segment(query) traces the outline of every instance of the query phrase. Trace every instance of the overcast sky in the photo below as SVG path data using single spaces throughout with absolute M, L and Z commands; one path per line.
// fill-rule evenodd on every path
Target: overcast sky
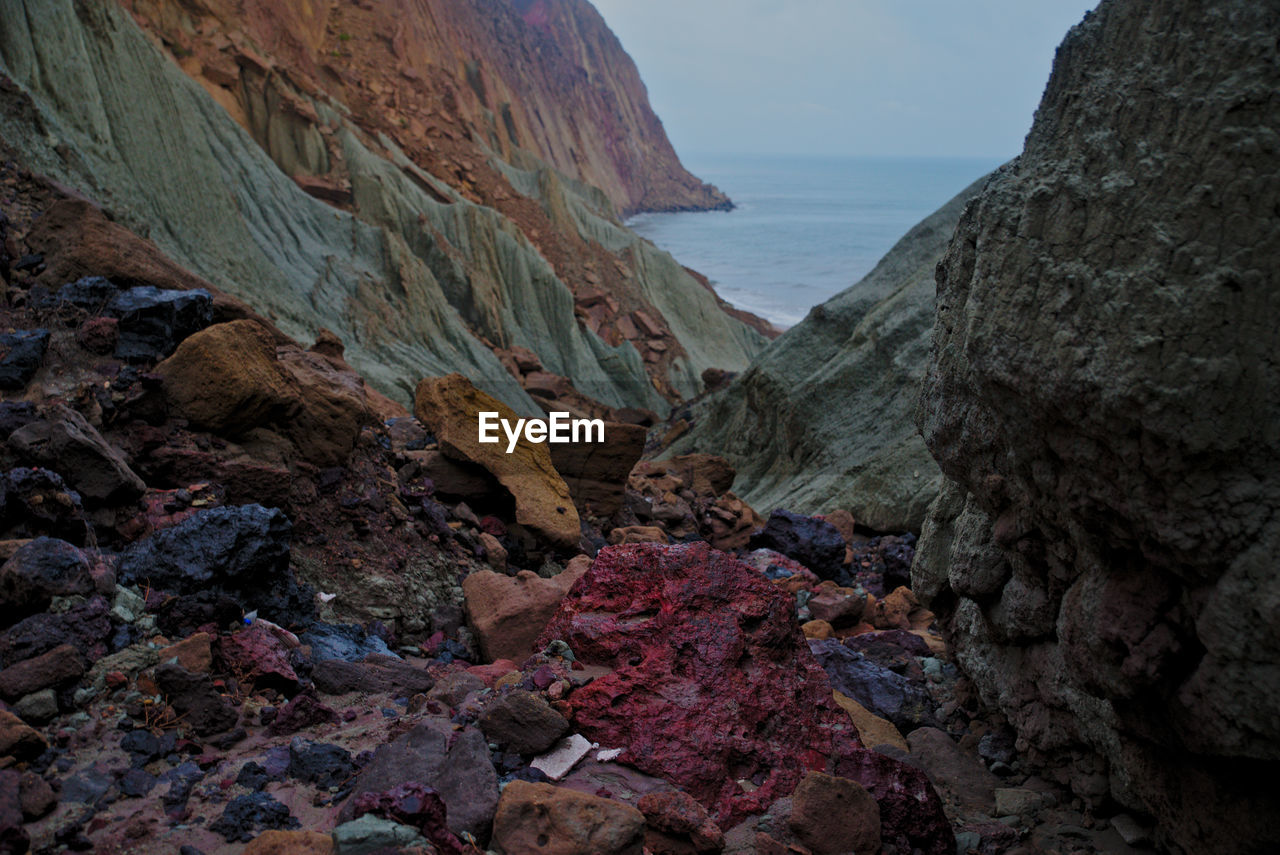
M 1097 2 L 1081 0 L 592 0 L 638 65 L 654 107 L 679 153 L 746 153 L 1009 157 L 1019 152 L 1050 70 L 1055 48 L 1065 34 Z

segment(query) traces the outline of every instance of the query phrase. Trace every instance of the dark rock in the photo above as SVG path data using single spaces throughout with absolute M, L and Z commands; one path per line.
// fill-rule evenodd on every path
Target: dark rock
M 84 545 L 89 530 L 79 494 L 70 488 L 56 472 L 37 467 L 18 467 L 7 472 L 0 481 L 0 523 L 14 537 L 33 537 L 44 535 L 60 538 L 77 545 Z
M 145 729 L 136 729 L 122 737 L 120 748 L 130 755 L 131 762 L 134 767 L 141 767 L 154 759 L 170 752 L 173 748 L 173 739 L 166 740 L 167 744 L 162 743 L 161 739 L 150 731 Z
M 235 780 L 236 784 L 252 791 L 260 791 L 270 782 L 279 779 L 270 774 L 265 767 L 251 760 L 243 765 Z
M 839 530 L 829 523 L 818 518 L 805 516 L 777 508 L 770 515 L 764 529 L 752 535 L 749 543 L 750 549 L 767 548 L 785 555 L 802 564 L 823 579 L 835 579 L 839 577 L 845 554 L 845 541 Z
M 75 646 L 63 644 L 37 657 L 11 665 L 0 672 L 0 696 L 11 702 L 23 696 L 48 688 L 62 685 L 79 678 L 85 671 L 85 664 Z
M 50 338 L 50 332 L 45 329 L 15 331 L 14 333 L 0 334 L 0 389 L 15 391 L 23 390 L 41 366 Z
M 354 817 L 370 814 L 391 820 L 418 830 L 443 855 L 462 855 L 466 850 L 448 826 L 446 805 L 438 792 L 417 782 L 409 782 L 384 792 L 364 792 L 354 799 Z
M 297 695 L 277 711 L 268 728 L 270 735 L 290 735 L 308 727 L 322 723 L 333 723 L 338 721 L 338 714 L 318 700 L 313 689 L 308 688 Z
M 312 784 L 322 789 L 345 788 L 355 776 L 356 769 L 350 753 L 336 745 L 318 743 L 296 737 L 289 744 L 289 764 L 287 768 L 288 775 L 301 781 Z
M 39 417 L 35 404 L 28 401 L 18 401 L 2 400 L 0 404 L 0 439 L 6 440 L 13 432 L 38 419 Z
M 857 582 L 876 597 L 881 597 L 901 586 L 910 587 L 910 569 L 914 559 L 916 536 L 909 533 L 900 536 L 896 535 L 879 536 L 853 545 L 851 549 L 851 563 L 848 570 L 849 582 Z
M 476 724 L 489 739 L 519 754 L 526 755 L 541 754 L 569 731 L 569 723 L 539 694 L 521 690 L 513 690 L 493 700 L 486 706 Z
M 229 803 L 221 816 L 208 826 L 210 830 L 223 836 L 227 842 L 249 842 L 260 831 L 270 829 L 286 830 L 300 828 L 300 822 L 291 815 L 287 807 L 268 794 L 259 792 L 236 797 Z
M 850 650 L 860 653 L 869 661 L 900 674 L 914 676 L 919 676 L 919 666 L 917 657 L 927 657 L 933 655 L 923 639 L 913 633 L 902 630 L 887 630 L 864 633 L 843 640 L 844 646 Z
M 1008 727 L 1001 727 L 990 730 L 979 739 L 978 754 L 989 763 L 996 763 L 1011 764 L 1016 758 L 1016 733 Z
M 603 549 L 583 579 L 569 591 L 539 642 L 563 639 L 583 664 L 611 669 L 569 695 L 573 723 L 584 735 L 600 744 L 624 748 L 619 761 L 672 782 L 700 801 L 723 826 L 765 811 L 774 800 L 789 795 L 807 770 L 826 765 L 829 773 L 855 781 L 872 793 L 891 820 L 884 825 L 884 838 L 903 849 L 942 855 L 954 853 L 954 840 L 937 796 L 919 771 L 858 745 L 850 717 L 836 705 L 829 682 L 809 651 L 795 618 L 793 599 L 746 565 L 703 544 L 680 545 L 634 544 Z
M 486 741 L 479 731 L 469 728 L 456 731 L 448 719 L 430 718 L 395 740 L 376 749 L 372 758 L 356 779 L 352 798 L 343 807 L 338 820 L 347 821 L 355 817 L 355 807 L 361 794 L 386 792 L 407 783 L 425 784 L 438 792 L 448 808 L 448 827 L 455 834 L 470 833 L 483 843 L 487 838 L 498 800 L 497 776 L 491 761 Z
M 160 777 L 160 781 L 169 785 L 167 791 L 163 797 L 163 803 L 167 811 L 175 811 L 181 809 L 187 802 L 193 789 L 206 775 L 195 762 L 188 760 L 165 772 Z
M 242 625 L 244 610 L 238 601 L 225 593 L 212 591 L 202 591 L 192 595 L 166 598 L 156 606 L 157 627 L 169 637 L 187 637 L 203 625 L 212 624 L 221 628 Z
M 83 499 L 91 504 L 124 503 L 142 496 L 146 486 L 119 450 L 112 446 L 77 412 L 61 404 L 55 404 L 45 410 L 43 420 L 33 422 L 15 431 L 9 438 L 9 445 L 17 452 L 40 464 L 58 469 Z
M 103 764 L 99 762 L 62 780 L 61 785 L 62 802 L 74 802 L 92 805 L 98 803 L 107 793 L 115 782 L 115 778 Z
M 208 590 L 222 592 L 237 600 L 246 611 L 256 610 L 263 617 L 281 625 L 309 622 L 315 613 L 311 589 L 299 586 L 289 567 L 291 523 L 281 510 L 252 505 L 202 509 L 192 516 L 133 545 L 121 555 L 117 572 L 123 584 L 141 584 L 178 594 L 192 594 Z
M 835 639 L 810 640 L 809 645 L 816 659 L 826 672 L 832 687 L 860 704 L 873 713 L 890 721 L 905 735 L 917 727 L 937 725 L 933 712 L 934 704 L 923 681 L 914 681 L 872 661 L 860 653 L 851 650 Z
M 129 797 L 144 797 L 159 783 L 157 777 L 139 768 L 131 768 L 119 779 L 118 788 L 122 794 Z
M 328 660 L 342 660 L 355 663 L 371 653 L 395 657 L 392 652 L 380 637 L 368 633 L 357 625 L 316 623 L 298 637 L 301 642 L 311 647 L 313 659 L 317 662 Z
M 120 293 L 106 306 L 106 314 L 119 319 L 119 336 L 115 354 L 118 358 L 133 362 L 156 361 L 169 355 L 183 339 L 213 323 L 212 296 L 202 289 L 185 290 L 164 290 L 149 286 L 139 286 Z
M 47 308 L 61 306 L 72 306 L 92 314 L 102 311 L 117 295 L 119 291 L 118 287 L 103 276 L 85 276 L 73 282 L 64 284 L 54 294 L 48 295 L 35 303 L 38 308 Z
M 87 595 L 94 590 L 88 557 L 79 549 L 64 541 L 42 536 L 21 547 L 0 568 L 0 614 L 7 625 L 46 609 L 54 596 Z
M 116 318 L 96 317 L 85 321 L 76 332 L 76 341 L 87 350 L 98 355 L 106 355 L 114 352 L 119 339 L 118 330 L 119 322 Z
M 238 715 L 234 707 L 218 693 L 209 674 L 190 672 L 176 664 L 166 663 L 156 667 L 155 680 L 170 704 L 198 734 L 207 735 L 227 730 L 236 724 Z
M 337 659 L 324 660 L 316 663 L 311 676 L 317 690 L 327 694 L 341 694 L 353 691 L 390 694 L 397 696 L 407 696 L 431 690 L 436 683 L 426 672 L 401 661 L 377 656 L 380 661 L 350 662 Z

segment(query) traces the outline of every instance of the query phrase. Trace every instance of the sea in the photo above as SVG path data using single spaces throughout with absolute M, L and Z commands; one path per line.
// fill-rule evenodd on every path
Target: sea
M 726 192 L 737 206 L 729 212 L 645 213 L 631 218 L 627 225 L 686 265 L 708 276 L 717 292 L 728 302 L 786 328 L 800 321 L 812 307 L 859 281 L 908 230 L 978 178 L 1003 162 L 996 158 L 919 158 L 821 157 L 693 154 L 681 157 L 687 169 Z

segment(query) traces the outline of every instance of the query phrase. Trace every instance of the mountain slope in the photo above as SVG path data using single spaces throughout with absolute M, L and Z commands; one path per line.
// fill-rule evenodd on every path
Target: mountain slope
M 982 178 L 910 230 L 864 279 L 812 310 L 806 318 L 772 343 L 729 385 L 691 407 L 693 427 L 673 444 L 672 452 L 707 451 L 727 456 L 738 470 L 734 490 L 759 509 L 798 508 L 811 512 L 851 509 L 858 522 L 880 530 L 919 530 L 928 505 L 937 494 L 941 476 L 912 421 L 917 392 L 926 362 L 934 314 L 934 271 L 966 202 L 982 187 Z

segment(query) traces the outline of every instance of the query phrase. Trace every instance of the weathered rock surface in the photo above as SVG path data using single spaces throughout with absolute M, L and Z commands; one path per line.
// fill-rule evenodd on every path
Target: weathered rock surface
M 570 592 L 541 639 L 567 641 L 579 662 L 613 669 L 572 693 L 569 700 L 574 725 L 594 741 L 625 749 L 619 760 L 675 783 L 699 800 L 725 827 L 791 793 L 808 770 L 826 771 L 858 782 L 875 796 L 884 814 L 885 838 L 940 855 L 955 847 L 936 796 L 921 773 L 858 745 L 850 717 L 836 706 L 824 675 L 810 654 L 795 618 L 793 601 L 762 576 L 730 556 L 698 543 L 685 545 L 636 544 L 604 548 L 581 583 Z
M 43 418 L 28 424 L 9 435 L 9 446 L 29 460 L 55 469 L 91 504 L 126 502 L 141 496 L 147 487 L 142 480 L 130 467 L 120 450 L 110 445 L 81 414 L 61 404 L 53 404 L 42 413 Z
M 929 336 L 934 322 L 934 271 L 965 205 L 982 187 L 982 178 L 910 230 L 865 278 L 818 307 L 767 347 L 729 386 L 695 406 L 693 427 L 673 443 L 667 452 L 707 451 L 727 457 L 738 471 L 735 491 L 761 512 L 781 507 L 806 509 L 809 513 L 848 508 L 862 525 L 885 531 L 919 531 L 929 504 L 937 494 L 941 475 L 911 422 L 928 354 Z
M 547 443 L 530 443 L 522 435 L 513 452 L 508 454 L 505 439 L 495 443 L 479 443 L 479 412 L 496 412 L 514 428 L 520 417 L 506 405 L 475 387 L 459 373 L 444 377 L 423 379 L 417 387 L 414 406 L 415 415 L 436 438 L 445 454 L 456 460 L 479 465 L 492 474 L 515 499 L 516 520 L 562 548 L 575 549 L 581 537 L 580 519 L 568 487 L 554 467 Z
M 965 213 L 938 271 L 938 319 L 918 416 L 925 440 L 951 482 L 930 513 L 913 573 L 914 587 L 947 620 L 960 664 L 1046 763 L 1076 763 L 1069 782 L 1088 799 L 1112 798 L 1156 815 L 1160 844 L 1179 852 L 1258 852 L 1277 847 L 1275 776 L 1280 768 L 1279 578 L 1272 567 L 1280 536 L 1280 298 L 1273 281 L 1280 254 L 1280 149 L 1279 68 L 1273 60 L 1280 10 L 1270 3 L 1107 0 L 1065 39 L 1021 158 L 999 171 Z
M 546 784 L 514 781 L 504 789 L 494 822 L 494 842 L 505 855 L 528 852 L 542 852 L 548 855 L 639 855 L 643 852 L 645 819 L 638 809 L 617 801 Z
M 622 506 L 625 486 L 631 471 L 643 452 L 646 430 L 640 426 L 608 421 L 604 427 L 604 441 L 556 444 L 550 447 L 553 464 L 566 483 L 580 512 L 586 515 L 609 517 Z
M 586 572 L 586 564 L 579 563 L 550 578 L 543 578 L 526 569 L 512 577 L 486 570 L 471 574 L 462 582 L 469 622 L 477 635 L 483 653 L 489 659 L 509 659 L 517 663 L 522 662 L 534 652 L 534 644 L 553 616 L 570 587 Z

